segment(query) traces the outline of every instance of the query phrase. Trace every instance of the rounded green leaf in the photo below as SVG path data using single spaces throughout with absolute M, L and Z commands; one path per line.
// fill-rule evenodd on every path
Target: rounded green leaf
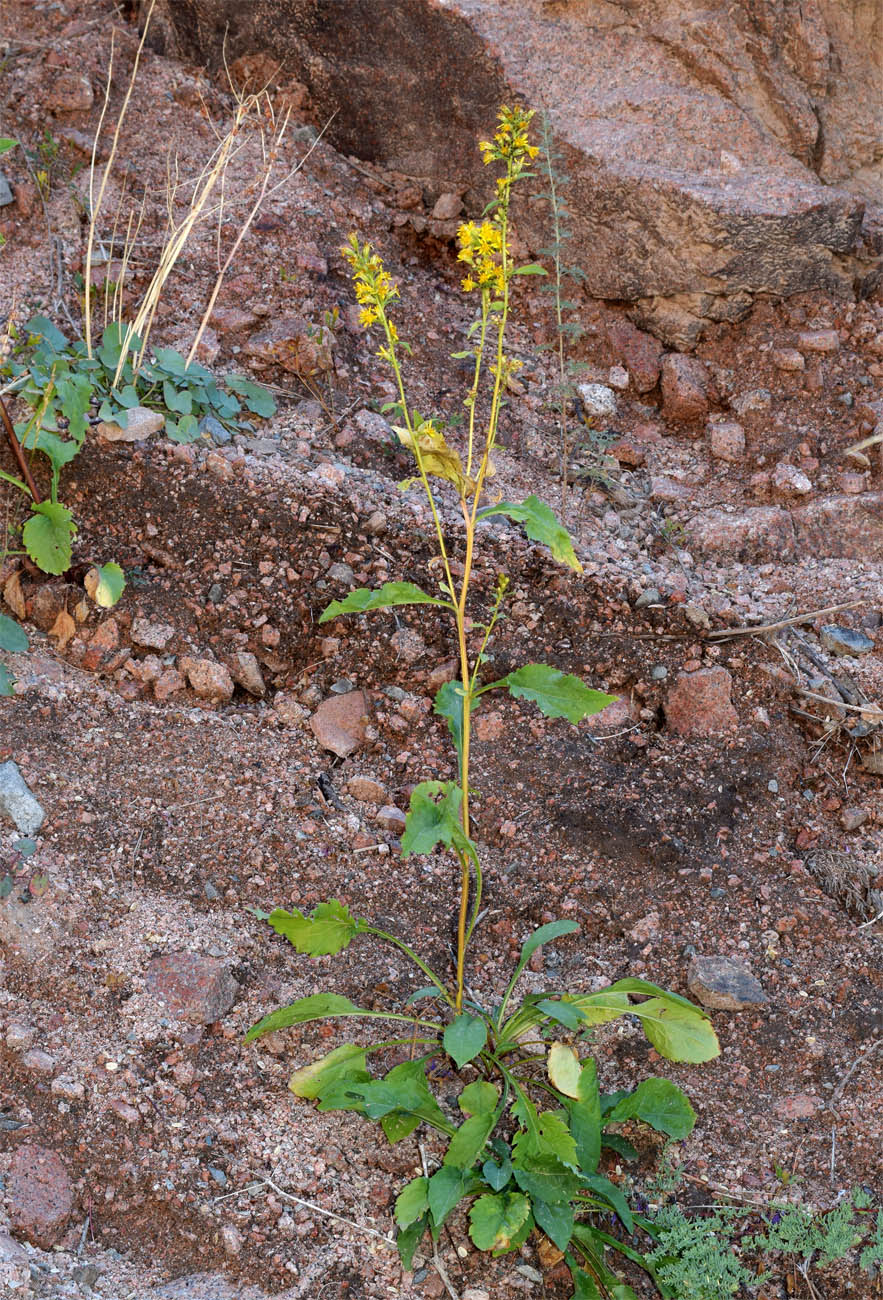
M 320 1098 L 324 1092 L 343 1083 L 368 1081 L 371 1076 L 367 1070 L 365 1049 L 353 1044 L 343 1044 L 324 1056 L 294 1072 L 289 1081 L 289 1089 L 296 1096 L 310 1100 Z
M 487 1040 L 487 1026 L 481 1018 L 462 1012 L 445 1029 L 443 1039 L 445 1049 L 455 1062 L 459 1069 L 477 1056 L 484 1047 Z
M 701 1063 L 717 1057 L 720 1053 L 720 1046 L 715 1032 L 709 1020 L 696 1009 L 663 998 L 652 998 L 645 1002 L 631 1006 L 630 1011 L 640 1018 L 647 1038 L 660 1054 L 667 1059 L 684 1062 Z
M 29 642 L 26 634 L 17 622 L 5 615 L 0 614 L 0 649 L 13 653 L 21 653 L 27 651 Z
M 488 1251 L 505 1250 L 526 1223 L 530 1212 L 530 1203 L 526 1195 L 514 1192 L 494 1195 L 488 1194 L 478 1198 L 470 1209 L 470 1236 L 478 1249 Z
M 358 930 L 360 924 L 338 900 L 333 899 L 317 905 L 308 917 L 296 909 L 290 913 L 281 908 L 274 909 L 267 918 L 268 922 L 279 934 L 288 939 L 299 952 L 312 956 L 333 955 L 347 947 Z
M 495 1110 L 499 1097 L 498 1087 L 485 1080 L 477 1080 L 464 1087 L 458 1099 L 458 1106 L 464 1114 L 472 1115 L 489 1114 Z
M 119 601 L 126 586 L 125 575 L 120 565 L 115 562 L 109 562 L 97 569 L 97 583 L 92 597 L 101 608 L 111 608 Z
M 554 1042 L 549 1049 L 547 1064 L 547 1072 L 551 1083 L 560 1092 L 570 1098 L 579 1099 L 580 1095 L 579 1089 L 581 1073 L 581 1065 L 575 1050 L 560 1042 Z
M 60 503 L 45 501 L 33 506 L 33 513 L 22 529 L 22 539 L 29 557 L 44 572 L 59 575 L 65 572 L 71 565 L 72 543 L 76 530 L 70 510 Z

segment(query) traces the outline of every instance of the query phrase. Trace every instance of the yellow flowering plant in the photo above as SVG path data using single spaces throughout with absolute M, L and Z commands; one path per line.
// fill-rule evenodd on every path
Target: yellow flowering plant
M 412 353 L 392 317 L 400 292 L 375 251 L 352 234 L 343 250 L 352 272 L 362 325 L 383 335 L 377 355 L 390 366 L 397 390 L 395 433 L 414 458 L 416 473 L 400 486 L 421 485 L 431 511 L 438 553 L 430 568 L 438 577 L 434 594 L 404 580 L 356 590 L 325 608 L 319 621 L 398 606 L 429 605 L 448 611 L 456 634 L 460 674 L 435 695 L 435 712 L 447 722 L 458 760 L 458 780 L 424 781 L 413 789 L 401 844 L 402 857 L 450 851 L 460 880 L 454 978 L 438 973 L 403 939 L 354 916 L 339 899 L 318 904 L 309 915 L 279 908 L 259 915 L 300 952 L 314 957 L 341 952 L 358 934 L 372 934 L 408 957 L 429 981 L 397 1012 L 368 1011 L 336 993 L 316 993 L 267 1015 L 249 1030 L 248 1038 L 322 1018 L 384 1019 L 401 1026 L 407 1036 L 365 1046 L 347 1043 L 296 1071 L 288 1085 L 297 1096 L 317 1101 L 321 1110 L 352 1110 L 379 1121 L 389 1141 L 399 1141 L 425 1123 L 450 1139 L 441 1168 L 409 1181 L 395 1202 L 399 1252 L 407 1268 L 427 1231 L 434 1245 L 452 1209 L 463 1199 L 471 1200 L 469 1233 L 476 1248 L 498 1254 L 519 1247 L 536 1228 L 552 1240 L 570 1264 L 577 1297 L 627 1299 L 634 1294 L 608 1266 L 608 1250 L 619 1249 L 649 1269 L 640 1254 L 597 1226 L 591 1216 L 615 1214 L 630 1234 L 638 1222 L 617 1185 L 598 1171 L 602 1145 L 632 1155 L 630 1144 L 605 1128 L 627 1118 L 642 1120 L 670 1137 L 686 1137 L 696 1118 L 683 1092 L 667 1079 L 647 1079 L 631 1093 L 600 1094 L 594 1059 L 580 1055 L 577 1045 L 593 1025 L 633 1014 L 660 1055 L 670 1060 L 705 1061 L 718 1053 L 717 1040 L 705 1012 L 646 981 L 628 978 L 589 994 L 555 990 L 526 996 L 516 1009 L 509 1006 L 518 980 L 535 950 L 579 929 L 575 921 L 550 921 L 527 937 L 512 977 L 496 1006 L 482 1005 L 465 983 L 465 956 L 480 915 L 484 872 L 471 824 L 470 742 L 472 718 L 489 692 L 502 690 L 536 704 L 545 716 L 578 723 L 614 699 L 550 665 L 531 663 L 489 681 L 488 647 L 502 613 L 510 580 L 501 573 L 484 617 L 471 612 L 470 591 L 482 521 L 506 515 L 576 574 L 582 570 L 570 537 L 548 506 L 532 495 L 522 502 L 486 500 L 504 392 L 518 364 L 504 349 L 514 279 L 543 269 L 515 264 L 508 240 L 511 195 L 537 151 L 527 136 L 532 113 L 516 106 L 502 108 L 494 138 L 479 144 L 485 164 L 502 166 L 493 198 L 479 221 L 465 222 L 457 232 L 465 292 L 478 298 L 471 334 L 473 372 L 464 403 L 468 416 L 461 448 L 448 442 L 441 417 L 423 417 L 408 401 L 399 356 Z M 440 1106 L 430 1087 L 429 1067 L 445 1055 L 466 1075 L 454 1117 Z M 379 1079 L 367 1070 L 367 1053 L 406 1049 L 409 1054 Z M 440 506 L 442 493 L 452 492 L 464 524 L 459 538 L 445 532 Z M 412 1006 L 428 999 L 436 1011 L 417 1015 Z M 550 1094 L 558 1109 L 537 1109 Z

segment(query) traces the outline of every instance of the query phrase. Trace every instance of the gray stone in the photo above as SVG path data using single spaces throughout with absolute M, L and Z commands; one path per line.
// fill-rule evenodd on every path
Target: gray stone
M 15 201 L 15 197 L 11 187 L 4 173 L 0 171 L 0 207 L 9 205 Z
M 615 393 L 610 387 L 597 383 L 585 383 L 577 385 L 577 391 L 585 409 L 586 414 L 595 419 L 606 420 L 614 417 L 617 409 L 617 401 Z
M 199 425 L 200 432 L 208 435 L 216 445 L 225 445 L 231 442 L 232 434 L 215 416 L 207 415 L 200 420 Z
M 133 643 L 144 648 L 160 651 L 164 651 L 175 633 L 175 629 L 171 626 L 142 617 L 133 620 L 130 636 Z
M 126 427 L 112 421 L 102 421 L 96 427 L 96 431 L 108 441 L 136 442 L 144 439 L 164 428 L 165 420 L 164 414 L 142 407 L 133 407 L 128 410 Z
M 23 1300 L 31 1294 L 29 1259 L 27 1251 L 5 1232 L 0 1232 L 0 1294 L 7 1296 L 12 1300 L 17 1296 L 21 1296 Z
M 635 602 L 635 609 L 643 609 L 653 604 L 657 604 L 661 603 L 662 599 L 660 591 L 654 587 L 649 587 L 640 593 Z
M 339 582 L 351 587 L 354 580 L 354 572 L 351 566 L 345 563 L 340 562 L 331 565 L 327 571 L 327 576 L 330 580 Z
M 257 658 L 253 653 L 246 651 L 238 651 L 232 655 L 229 661 L 229 670 L 234 681 L 253 696 L 260 697 L 264 696 L 266 692 L 266 685 Z
M 862 632 L 849 628 L 836 625 L 825 625 L 821 628 L 820 640 L 824 649 L 836 655 L 849 656 L 856 656 L 866 654 L 873 650 L 875 645 L 874 641 Z
M 746 967 L 725 956 L 697 956 L 691 963 L 687 975 L 687 983 L 690 994 L 706 1007 L 723 1010 L 741 1010 L 754 1005 L 766 1002 L 767 998 L 760 983 Z
M 45 812 L 28 787 L 15 761 L 9 760 L 0 765 L 0 812 L 12 821 L 19 833 L 25 836 L 32 836 L 38 831 L 45 818 Z

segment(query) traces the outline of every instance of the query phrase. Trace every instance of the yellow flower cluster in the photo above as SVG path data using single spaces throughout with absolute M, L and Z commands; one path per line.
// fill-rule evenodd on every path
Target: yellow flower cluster
M 353 269 L 356 298 L 362 309 L 359 314 L 360 323 L 368 330 L 381 316 L 385 316 L 388 303 L 399 294 L 398 288 L 384 268 L 380 256 L 372 252 L 370 242 L 360 245 L 356 234 L 351 234 L 347 243 L 341 250 Z M 398 337 L 394 324 L 386 321 L 393 342 L 397 341 Z
M 512 107 L 502 106 L 498 114 L 499 126 L 492 141 L 486 140 L 480 142 L 479 147 L 485 165 L 498 161 L 503 161 L 514 175 L 520 172 L 525 164 L 526 160 L 533 159 L 539 152 L 537 146 L 531 145 L 527 133 L 530 122 L 534 114 L 532 110 L 526 110 L 517 105 Z
M 505 273 L 502 265 L 503 237 L 501 229 L 493 221 L 483 221 L 482 223 L 470 222 L 462 224 L 457 231 L 461 247 L 457 258 L 471 268 L 471 272 L 462 280 L 462 287 L 467 293 L 476 289 L 502 295 L 505 289 Z

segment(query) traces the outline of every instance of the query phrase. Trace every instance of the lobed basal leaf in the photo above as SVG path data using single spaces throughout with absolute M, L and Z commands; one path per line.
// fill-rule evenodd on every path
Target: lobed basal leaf
M 311 956 L 334 955 L 348 946 L 354 936 L 365 924 L 352 916 L 347 907 L 335 899 L 317 905 L 308 917 L 296 909 L 291 913 L 279 908 L 274 909 L 266 919 L 277 932 L 291 942 L 298 952 Z

